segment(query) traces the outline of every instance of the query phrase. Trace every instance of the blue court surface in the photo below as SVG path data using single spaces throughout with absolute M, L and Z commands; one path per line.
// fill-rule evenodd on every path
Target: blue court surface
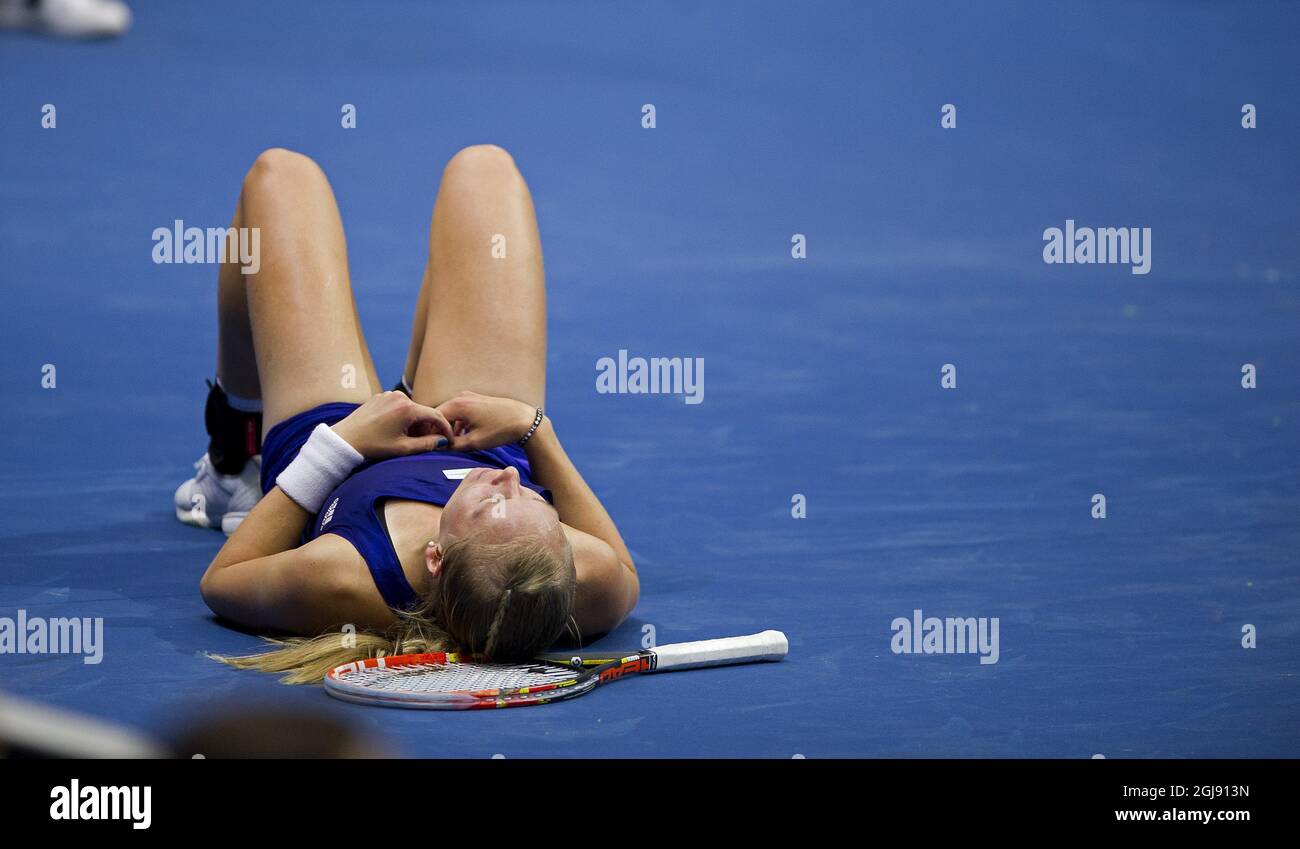
M 1300 757 L 1300 87 L 1294 59 L 1300 12 L 1294 4 L 704 4 L 134 3 L 135 28 L 113 42 L 75 43 L 0 32 L 0 216 L 4 309 L 0 364 L 0 617 L 103 617 L 102 663 L 71 655 L 0 654 L 0 690 L 154 733 L 239 703 L 328 711 L 400 754 L 430 757 Z M 215 266 L 153 263 L 151 231 L 174 223 L 227 227 L 243 174 L 260 149 L 282 145 L 312 155 L 328 173 L 342 209 L 359 312 L 384 382 L 396 381 L 405 355 L 439 171 L 458 148 L 486 141 L 509 148 L 533 189 L 545 249 L 550 303 L 549 412 L 575 461 L 620 525 L 642 574 L 640 606 L 601 646 L 664 643 L 781 629 L 791 642 L 785 662 L 632 678 L 567 703 L 521 710 L 433 713 L 354 706 L 209 661 L 202 652 L 251 652 L 258 641 L 211 616 L 196 584 L 224 537 L 176 522 L 170 497 L 206 444 L 201 411 L 216 352 Z M 597 393 L 597 360 L 627 355 L 704 358 L 704 397 Z M 1148 264 L 1045 264 L 1045 229 L 1150 227 Z M 997 619 L 996 653 L 895 653 L 893 622 L 919 617 Z M 357 128 L 340 127 L 342 104 L 356 105 Z M 57 127 L 42 128 L 43 105 L 57 107 Z

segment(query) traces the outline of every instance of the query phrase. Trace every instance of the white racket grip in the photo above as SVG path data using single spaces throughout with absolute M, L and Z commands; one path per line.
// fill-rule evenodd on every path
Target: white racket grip
M 768 630 L 757 634 L 657 646 L 654 650 L 657 659 L 655 671 L 674 670 L 743 663 L 755 661 L 780 661 L 788 652 L 788 641 L 785 634 L 776 630 Z

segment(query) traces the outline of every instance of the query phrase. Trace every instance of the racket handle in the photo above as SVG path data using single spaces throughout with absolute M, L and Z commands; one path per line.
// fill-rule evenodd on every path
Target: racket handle
M 765 660 L 780 661 L 788 652 L 788 642 L 785 634 L 775 630 L 768 630 L 757 634 L 665 645 L 653 649 L 656 656 L 655 671 L 661 671 L 733 664 Z

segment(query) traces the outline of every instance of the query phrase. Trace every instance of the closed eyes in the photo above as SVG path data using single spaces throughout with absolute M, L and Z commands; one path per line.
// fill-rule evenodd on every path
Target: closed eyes
M 499 492 L 495 492 L 482 498 L 479 503 L 474 509 L 474 512 L 480 512 L 486 505 L 502 503 L 506 500 L 505 496 Z M 520 498 L 535 502 L 539 502 L 554 510 L 554 506 L 538 493 L 528 488 L 522 488 Z
M 482 509 L 485 505 L 494 504 L 504 501 L 503 496 L 499 493 L 494 493 L 488 496 L 487 496 L 480 500 L 480 503 L 477 509 Z

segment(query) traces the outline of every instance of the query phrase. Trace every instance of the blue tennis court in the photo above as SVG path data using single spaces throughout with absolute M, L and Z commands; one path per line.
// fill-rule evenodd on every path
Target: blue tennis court
M 228 705 L 268 704 L 329 713 L 398 754 L 423 757 L 1300 757 L 1300 165 L 1300 79 L 1294 69 L 1300 14 L 1293 4 L 748 4 L 304 3 L 197 5 L 132 0 L 136 23 L 124 38 L 85 44 L 0 32 L 0 201 L 5 309 L 0 381 L 0 617 L 103 618 L 102 655 L 0 653 L 0 690 L 155 734 Z M 574 460 L 619 524 L 641 573 L 640 605 L 600 646 L 661 644 L 778 629 L 790 637 L 786 661 L 623 680 L 580 699 L 530 710 L 447 713 L 366 708 L 215 663 L 202 653 L 250 653 L 257 637 L 218 622 L 201 600 L 197 582 L 225 538 L 175 521 L 170 497 L 204 447 L 203 404 L 216 350 L 214 265 L 154 262 L 155 228 L 228 226 L 241 179 L 259 150 L 281 145 L 313 156 L 330 176 L 343 216 L 356 303 L 383 382 L 400 378 L 440 170 L 457 149 L 485 141 L 508 148 L 532 187 L 545 253 L 549 304 L 548 405 Z M 699 394 L 599 392 L 600 359 L 702 358 Z M 1046 263 L 1044 230 L 1133 228 L 1130 263 Z M 913 626 L 972 618 L 985 641 L 956 647 L 945 629 L 930 648 Z

